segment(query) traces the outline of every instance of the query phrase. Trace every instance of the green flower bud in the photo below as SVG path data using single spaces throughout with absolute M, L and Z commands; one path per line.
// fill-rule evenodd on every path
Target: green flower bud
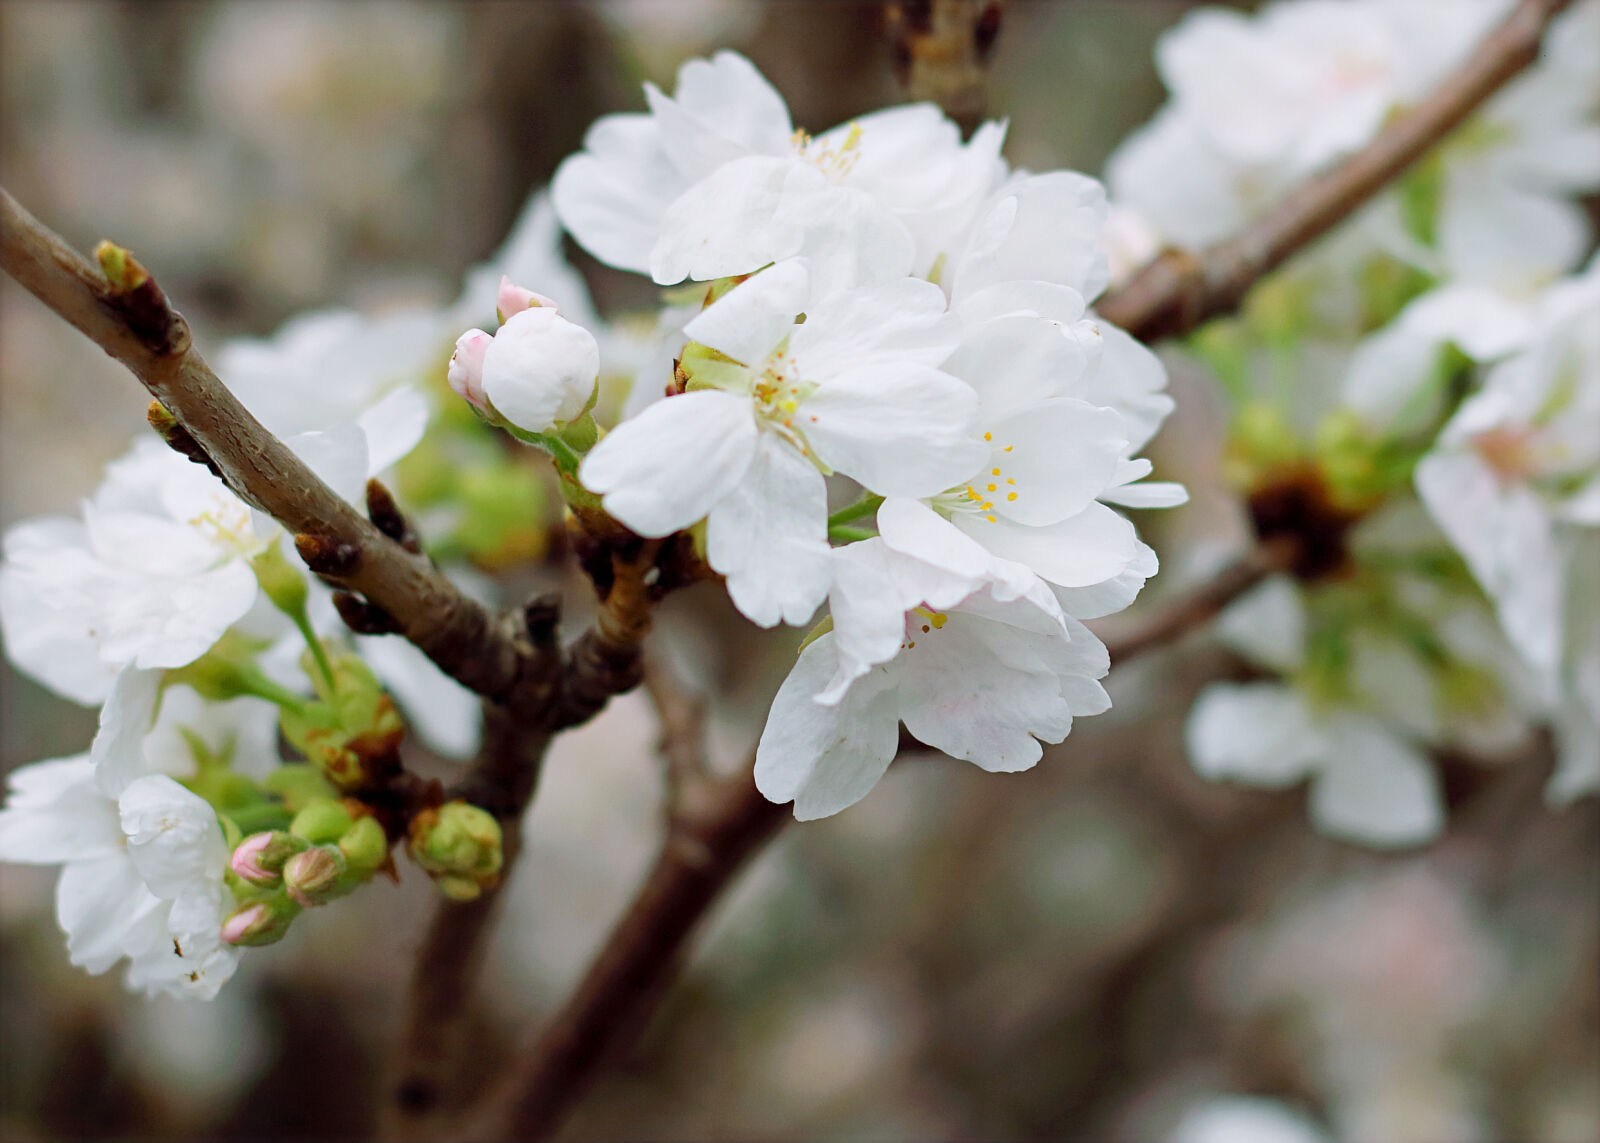
M 290 825 L 288 831 L 313 844 L 322 844 L 335 842 L 351 829 L 354 823 L 353 817 L 341 803 L 327 798 L 319 798 L 308 803 L 297 813 Z
M 288 740 L 339 789 L 358 789 L 375 782 L 396 763 L 398 749 L 406 731 L 403 719 L 368 667 L 359 657 L 348 653 L 332 659 L 333 688 L 318 680 L 320 699 L 295 711 L 285 710 L 279 722 Z
M 442 892 L 454 900 L 470 900 L 497 882 L 504 858 L 502 832 L 496 819 L 485 810 L 462 801 L 452 801 L 434 810 L 425 811 L 414 818 L 409 831 L 408 848 L 414 861 L 437 881 Z
M 280 797 L 286 809 L 293 815 L 312 802 L 320 799 L 335 800 L 339 797 L 338 791 L 326 780 L 318 769 L 308 763 L 286 763 L 268 775 L 262 783 L 264 789 Z
M 350 873 L 362 880 L 368 879 L 387 859 L 389 850 L 388 839 L 381 824 L 374 817 L 366 816 L 356 820 L 354 824 L 338 841 L 338 848 L 346 860 Z

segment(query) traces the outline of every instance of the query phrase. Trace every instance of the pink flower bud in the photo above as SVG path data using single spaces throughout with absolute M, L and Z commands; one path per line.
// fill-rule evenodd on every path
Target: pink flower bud
M 270 888 L 277 885 L 281 879 L 281 870 L 288 859 L 308 846 L 303 839 L 282 831 L 263 831 L 245 838 L 235 849 L 230 859 L 230 867 L 237 876 L 253 885 Z
M 264 903 L 255 903 L 238 908 L 224 920 L 221 931 L 222 940 L 235 945 L 252 943 L 272 930 L 276 919 L 272 910 Z
M 512 283 L 508 276 L 502 276 L 497 293 L 497 307 L 501 323 L 505 322 L 514 314 L 533 308 L 546 308 L 557 309 L 556 304 L 552 299 Z
M 259 855 L 274 841 L 271 832 L 260 832 L 244 839 L 233 852 L 230 862 L 233 872 L 246 881 L 259 886 L 269 886 L 279 881 L 279 875 L 263 868 L 258 862 Z
M 459 337 L 448 367 L 447 379 L 451 389 L 481 412 L 488 413 L 488 407 L 483 388 L 483 364 L 485 355 L 493 339 L 491 335 L 480 329 L 473 328 Z

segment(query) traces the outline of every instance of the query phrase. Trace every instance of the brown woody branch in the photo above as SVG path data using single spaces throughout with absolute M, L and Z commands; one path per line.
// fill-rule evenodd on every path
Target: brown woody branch
M 1479 44 L 1470 57 L 1425 99 L 1396 117 L 1370 144 L 1327 173 L 1306 182 L 1238 236 L 1195 254 L 1169 249 L 1124 285 L 1095 305 L 1101 316 L 1145 341 L 1187 333 L 1212 317 L 1233 311 L 1253 284 L 1346 218 L 1427 153 L 1501 87 L 1535 60 L 1547 25 L 1572 0 L 1522 0 L 1507 18 Z
M 983 117 L 986 101 L 986 74 L 1001 23 L 1002 5 L 999 0 L 891 0 L 885 10 L 886 27 L 897 72 L 910 100 L 935 102 L 968 133 Z
M 36 219 L 0 187 L 0 266 L 46 305 L 129 369 L 172 418 L 162 435 L 181 430 L 190 459 L 203 459 L 237 495 L 324 550 L 340 553 L 344 570 L 328 577 L 393 618 L 402 633 L 450 675 L 477 692 L 496 697 L 507 695 L 527 667 L 529 648 L 506 623 L 463 594 L 424 557 L 393 540 L 325 484 L 288 447 L 265 429 L 224 385 L 193 346 L 188 324 L 168 303 L 156 282 L 124 252 L 109 247 L 115 283 Z
M 537 1139 L 550 1137 L 608 1060 L 615 1058 L 642 1027 L 681 966 L 693 929 L 747 861 L 791 820 L 789 805 L 769 803 L 756 789 L 750 764 L 730 779 L 705 778 L 703 759 L 670 759 L 678 773 L 679 790 L 658 859 L 571 997 L 557 1012 L 529 1055 L 519 1061 L 461 1130 L 460 1137 L 472 1139 Z M 1173 641 L 1203 625 L 1221 608 L 1288 561 L 1283 546 L 1251 552 L 1207 582 L 1174 601 L 1128 638 L 1107 644 L 1113 663 L 1121 663 Z M 671 721 L 664 718 L 664 751 L 684 751 L 695 732 L 668 683 L 663 685 Z

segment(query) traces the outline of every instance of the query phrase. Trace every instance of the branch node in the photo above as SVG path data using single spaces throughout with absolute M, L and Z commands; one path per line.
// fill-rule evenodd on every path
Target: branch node
M 215 476 L 222 480 L 222 473 L 215 461 L 159 400 L 152 400 L 147 407 L 147 421 L 168 446 L 194 463 L 203 465 Z
M 333 593 L 332 601 L 342 620 L 353 632 L 363 635 L 381 635 L 402 633 L 405 627 L 388 612 L 350 591 L 337 591 Z
M 536 648 L 546 648 L 555 646 L 557 642 L 558 626 L 561 614 L 561 596 L 556 593 L 547 593 L 536 597 L 525 604 L 523 608 L 524 625 L 529 638 Z
M 389 489 L 375 478 L 368 480 L 365 491 L 369 519 L 384 535 L 415 555 L 421 552 L 420 539 L 410 526 Z
M 295 548 L 303 561 L 310 570 L 320 576 L 344 577 L 353 573 L 360 565 L 363 551 L 357 546 L 308 533 L 295 533 L 294 540 Z
M 188 350 L 191 341 L 187 323 L 172 308 L 163 291 L 151 275 L 127 250 L 103 239 L 94 251 L 107 284 L 103 301 L 118 314 L 142 345 L 156 354 L 167 357 L 180 356 Z

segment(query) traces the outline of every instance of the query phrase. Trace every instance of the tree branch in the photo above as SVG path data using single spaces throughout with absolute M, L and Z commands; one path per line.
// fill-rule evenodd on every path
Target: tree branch
M 1298 547 L 1291 537 L 1281 537 L 1262 542 L 1215 574 L 1211 579 L 1182 594 L 1126 631 L 1114 634 L 1105 640 L 1113 666 L 1149 651 L 1173 643 L 1189 633 L 1201 629 L 1224 608 L 1270 575 L 1288 571 L 1292 568 Z
M 1095 306 L 1098 314 L 1143 341 L 1185 334 L 1213 317 L 1232 311 L 1254 283 L 1360 208 L 1390 182 L 1428 152 L 1502 86 L 1535 60 L 1547 25 L 1572 0 L 1522 0 L 1507 18 L 1425 99 L 1399 115 L 1370 144 L 1327 173 L 1306 182 L 1238 236 L 1194 255 L 1178 250 L 1168 250 Z
M 986 73 L 1001 23 L 1002 7 L 1000 0 L 890 0 L 886 7 L 885 18 L 896 70 L 910 100 L 936 102 L 965 132 L 971 132 L 983 118 L 986 101 Z
M 402 633 L 451 676 L 482 695 L 507 696 L 528 667 L 529 650 L 507 623 L 464 595 L 423 556 L 390 539 L 322 481 L 244 408 L 194 349 L 186 321 L 172 309 L 156 283 L 131 258 L 124 260 L 120 283 L 114 283 L 0 189 L 0 266 L 46 305 L 129 369 L 176 422 L 232 491 L 332 557 L 337 552 L 338 570 L 323 573 L 342 587 L 357 592 L 396 621 Z
M 478 1111 L 463 1124 L 460 1137 L 472 1139 L 549 1138 L 604 1066 L 641 1030 L 682 963 L 693 929 L 745 864 L 792 819 L 789 805 L 769 803 L 756 789 L 750 764 L 729 779 L 687 778 L 688 764 L 679 758 L 682 791 L 668 822 L 667 836 L 654 865 L 572 996 L 557 1012 L 535 1046 L 489 1094 Z M 1255 550 L 1165 608 L 1131 636 L 1107 645 L 1114 663 L 1122 663 L 1175 640 L 1203 625 L 1221 608 L 1287 562 L 1287 545 Z M 666 748 L 681 751 L 686 740 L 682 726 L 667 726 Z

